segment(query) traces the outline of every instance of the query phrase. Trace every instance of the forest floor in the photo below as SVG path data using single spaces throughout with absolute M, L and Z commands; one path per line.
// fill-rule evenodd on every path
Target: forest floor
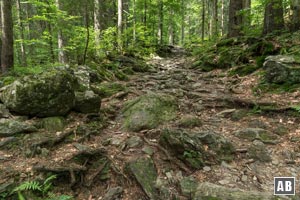
M 103 113 L 107 119 L 107 125 L 97 133 L 92 134 L 82 140 L 79 136 L 71 140 L 59 141 L 41 149 L 47 153 L 37 156 L 29 157 L 24 154 L 27 141 L 32 147 L 32 141 L 27 138 L 23 140 L 23 148 L 13 152 L 9 149 L 0 150 L 0 156 L 1 182 L 7 182 L 12 177 L 17 175 L 24 180 L 37 175 L 32 169 L 46 170 L 63 172 L 68 170 L 71 174 L 67 181 L 72 183 L 64 186 L 56 192 L 74 195 L 79 200 L 101 200 L 109 188 L 120 186 L 124 191 L 122 197 L 114 199 L 135 200 L 148 198 L 138 183 L 125 172 L 125 164 L 129 161 L 145 155 L 145 146 L 151 147 L 154 152 L 152 156 L 159 177 L 167 179 L 166 167 L 171 169 L 173 175 L 180 172 L 184 177 L 192 176 L 199 182 L 210 182 L 230 188 L 238 188 L 248 191 L 261 191 L 273 194 L 273 178 L 294 176 L 299 181 L 300 161 L 300 119 L 297 113 L 286 108 L 292 104 L 297 106 L 300 101 L 300 92 L 284 93 L 261 93 L 257 90 L 253 92 L 259 82 L 259 72 L 245 77 L 233 76 L 227 76 L 227 72 L 223 70 L 215 70 L 211 72 L 203 72 L 190 68 L 191 58 L 187 57 L 181 49 L 175 49 L 172 56 L 167 58 L 156 57 L 149 61 L 155 68 L 154 72 L 139 73 L 131 76 L 128 82 L 120 82 L 128 87 L 128 93 L 115 95 L 102 100 L 101 110 L 105 111 L 113 109 L 112 113 Z M 236 150 L 233 161 L 228 163 L 224 161 L 220 164 L 205 167 L 201 170 L 190 169 L 178 160 L 168 161 L 168 156 L 158 142 L 162 128 L 177 128 L 179 120 L 186 116 L 191 116 L 201 120 L 201 124 L 191 128 L 182 128 L 194 132 L 212 131 L 222 135 L 233 144 Z M 165 93 L 176 97 L 179 109 L 177 113 L 177 118 L 154 129 L 135 132 L 127 132 L 122 129 L 122 123 L 119 117 L 119 112 L 125 102 L 150 92 L 157 93 Z M 61 163 L 74 158 L 74 155 L 78 155 L 79 149 L 87 147 L 95 149 L 100 153 L 104 152 L 113 167 L 109 174 L 109 178 L 104 181 L 94 181 L 84 186 L 77 186 L 74 176 L 81 168 L 75 165 L 62 167 Z M 257 144 L 256 137 L 250 138 L 240 138 L 238 132 L 258 132 L 262 130 L 273 136 L 258 144 L 260 149 L 253 154 L 248 150 Z M 74 113 L 69 116 L 73 119 L 66 130 L 71 130 L 89 120 L 88 116 Z M 139 145 L 133 145 L 132 149 L 123 145 L 132 135 L 142 139 Z M 98 171 L 104 170 L 106 163 L 90 172 L 90 179 L 94 179 Z M 179 188 L 169 188 L 179 194 L 177 199 L 190 199 L 181 195 Z M 277 109 L 268 110 L 260 108 L 271 106 L 276 103 Z M 111 140 L 109 144 L 103 145 L 107 140 Z

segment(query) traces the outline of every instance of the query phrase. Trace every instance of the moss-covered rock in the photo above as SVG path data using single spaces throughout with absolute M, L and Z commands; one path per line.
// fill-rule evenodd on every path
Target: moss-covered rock
M 13 136 L 17 134 L 24 133 L 29 133 L 37 131 L 37 129 L 36 127 L 25 122 L 15 120 L 11 119 L 1 119 L 0 122 L 0 136 L 2 137 Z
M 155 187 L 155 183 L 158 175 L 155 167 L 154 163 L 151 158 L 145 157 L 143 158 L 139 158 L 136 160 L 129 162 L 126 167 L 129 173 L 133 176 L 143 189 L 149 198 L 150 199 L 159 199 L 157 190 Z
M 190 166 L 196 169 L 201 169 L 205 164 L 220 163 L 220 161 L 225 160 L 229 161 L 233 159 L 234 148 L 232 144 L 224 138 L 212 132 L 194 133 L 185 132 L 181 130 L 171 130 L 165 129 L 160 138 L 160 144 L 165 147 L 175 156 L 186 163 Z M 206 145 L 209 149 L 204 149 Z
M 235 188 L 229 188 L 211 183 L 205 182 L 201 183 L 198 184 L 197 191 L 193 199 L 196 200 L 268 200 L 277 199 L 277 197 L 274 197 L 273 194 L 256 191 L 248 191 L 242 190 Z
M 83 113 L 98 113 L 100 109 L 101 101 L 101 100 L 100 96 L 99 96 L 92 91 L 90 90 L 88 90 L 84 92 L 75 92 L 75 103 L 74 110 Z
M 202 122 L 198 117 L 194 116 L 186 115 L 188 116 L 183 116 L 178 122 L 178 126 L 184 128 L 191 128 L 199 126 L 203 125 L 202 124 Z
M 44 117 L 51 116 L 64 115 L 68 113 L 74 105 L 75 96 L 74 91 L 76 87 L 76 80 L 72 74 L 65 69 L 47 71 L 37 75 L 27 76 L 15 81 L 11 84 L 2 89 L 2 92 L 0 96 L 1 101 L 5 104 L 8 109 L 19 114 L 26 115 Z
M 46 130 L 50 132 L 54 132 L 61 131 L 63 130 L 66 124 L 66 120 L 62 117 L 47 117 L 49 118 L 45 118 L 41 119 L 40 124 L 39 122 L 40 127 L 45 129 Z
M 176 112 L 177 104 L 174 97 L 169 95 L 161 94 L 146 94 L 148 95 L 141 96 L 137 98 L 126 103 L 125 107 L 122 109 L 123 123 L 123 127 L 128 130 L 135 131 L 139 131 L 145 129 L 150 129 L 155 128 L 162 123 L 174 119 L 176 116 Z
M 119 92 L 127 90 L 126 89 L 126 87 L 119 83 L 113 82 L 102 82 L 104 83 L 93 85 L 91 86 L 92 90 L 101 97 L 104 98 L 111 96 Z

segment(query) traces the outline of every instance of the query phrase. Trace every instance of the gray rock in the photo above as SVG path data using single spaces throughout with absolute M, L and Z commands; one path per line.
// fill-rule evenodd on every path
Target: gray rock
M 101 102 L 101 98 L 91 90 L 86 90 L 88 91 L 80 92 L 75 92 L 75 103 L 74 110 L 83 113 L 98 113 L 100 109 Z
M 194 177 L 184 177 L 180 182 L 180 186 L 182 194 L 188 197 L 194 196 L 195 192 L 196 193 L 198 185 L 198 183 L 195 179 Z
M 263 65 L 266 73 L 265 74 L 265 79 L 270 83 L 277 83 L 277 84 L 289 82 L 290 83 L 299 83 L 300 81 L 299 74 L 300 76 L 300 64 L 295 62 L 295 59 L 290 56 L 278 55 L 276 56 L 270 56 L 266 58 L 266 60 Z
M 202 169 L 207 162 L 208 164 L 215 163 L 219 163 L 223 160 L 229 160 L 229 161 L 233 159 L 234 148 L 232 144 L 223 137 L 213 132 L 205 132 L 195 133 L 187 132 L 180 130 L 171 130 L 165 129 L 160 138 L 160 144 L 163 146 L 175 156 L 186 163 L 190 166 L 196 169 Z M 208 146 L 208 150 L 205 150 L 204 146 Z
M 151 199 L 159 199 L 158 196 L 158 192 L 156 188 L 157 172 L 154 164 L 151 158 L 150 158 L 144 157 L 146 158 L 139 158 L 136 160 L 132 161 L 127 164 L 127 168 L 129 171 L 129 173 L 133 175 L 136 180 L 140 185 L 143 189 L 147 196 Z
M 0 119 L 0 136 L 4 137 L 9 136 L 13 136 L 17 134 L 24 133 L 29 133 L 37 131 L 37 128 L 25 122 L 23 122 L 11 119 Z
M 272 160 L 269 152 L 268 152 L 264 143 L 258 140 L 255 140 L 249 148 L 248 150 L 248 154 L 249 158 L 263 162 L 270 162 Z
M 235 135 L 236 136 L 240 138 L 245 139 L 252 141 L 258 139 L 256 140 L 260 140 L 265 143 L 272 143 L 272 144 L 277 142 L 278 136 L 274 134 L 273 134 L 268 131 L 264 129 L 258 128 L 247 128 L 239 130 L 234 133 Z
M 271 200 L 275 199 L 275 198 L 272 193 L 267 193 L 256 191 L 248 191 L 232 188 L 228 188 L 224 186 L 221 186 L 206 182 L 204 182 L 199 184 L 196 191 L 195 196 L 193 199 L 194 200 L 212 199 L 219 200 L 267 200 Z
M 121 196 L 123 192 L 123 188 L 121 187 L 113 187 L 115 188 L 110 188 L 103 198 L 103 200 L 120 200 L 122 199 Z
M 151 156 L 154 154 L 154 150 L 150 147 L 149 146 L 145 146 L 142 150 L 143 152 Z
M 132 148 L 141 147 L 143 144 L 143 140 L 138 136 L 133 136 L 129 138 L 126 142 L 126 147 L 128 148 Z
M 9 111 L 4 104 L 0 104 L 0 118 L 7 118 L 11 116 L 10 112 Z
M 23 115 L 37 116 L 41 117 L 56 116 L 64 115 L 68 113 L 74 105 L 74 101 L 75 97 L 74 90 L 76 86 L 76 80 L 70 72 L 65 69 L 56 69 L 58 70 L 47 71 L 37 75 L 26 76 L 20 79 L 15 81 L 11 84 L 2 88 L 2 92 L 0 96 L 1 100 L 9 110 Z
M 50 132 L 54 132 L 61 131 L 64 129 L 66 122 L 64 118 L 62 117 L 47 117 L 49 118 L 45 118 L 41 119 L 40 123 L 41 127 L 45 129 Z
M 175 99 L 171 96 L 163 94 L 146 94 L 148 95 L 141 96 L 137 98 L 126 103 L 126 104 L 122 111 L 123 123 L 123 128 L 132 131 L 139 131 L 145 129 L 152 129 L 156 127 L 164 122 L 172 120 L 176 117 L 176 111 L 177 105 Z

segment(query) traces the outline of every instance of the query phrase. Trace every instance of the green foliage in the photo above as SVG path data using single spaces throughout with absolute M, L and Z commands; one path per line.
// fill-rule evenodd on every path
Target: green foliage
M 38 196 L 40 196 L 44 199 L 49 200 L 70 200 L 74 198 L 72 197 L 67 195 L 63 195 L 57 196 L 50 191 L 53 189 L 53 181 L 58 177 L 55 175 L 51 175 L 42 182 L 33 180 L 34 181 L 27 181 L 22 183 L 18 186 L 13 189 L 11 193 L 11 194 L 15 194 L 16 193 L 18 197 L 18 200 L 26 200 L 28 195 L 28 197 L 33 195 L 35 200 L 36 199 L 42 199 Z

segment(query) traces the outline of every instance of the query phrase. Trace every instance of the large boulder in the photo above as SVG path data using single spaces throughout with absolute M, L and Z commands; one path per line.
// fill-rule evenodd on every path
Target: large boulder
M 296 83 L 300 83 L 300 64 L 299 62 L 298 64 L 292 56 L 276 55 L 278 56 L 270 56 L 266 58 L 266 60 L 263 65 L 264 66 L 265 74 L 265 78 L 267 82 L 272 83 L 280 84 L 283 83 L 289 83 L 293 84 Z
M 37 75 L 26 76 L 20 79 L 15 81 L 11 84 L 3 88 L 0 97 L 1 100 L 9 110 L 19 114 L 24 115 L 43 117 L 64 115 L 68 113 L 74 105 L 75 100 L 75 96 L 74 91 L 77 84 L 76 78 L 66 69 L 59 69 L 47 71 Z
M 197 169 L 201 169 L 203 166 L 208 165 L 215 163 L 219 163 L 223 160 L 230 161 L 233 159 L 234 147 L 230 142 L 223 137 L 216 133 L 212 132 L 202 132 L 198 133 L 188 132 L 178 129 L 173 130 L 171 129 L 165 129 L 160 138 L 160 144 L 166 148 L 173 155 L 187 164 L 191 167 Z
M 174 119 L 176 116 L 176 111 L 177 105 L 174 97 L 169 95 L 163 94 L 153 94 L 151 93 L 137 98 L 133 100 L 128 102 L 125 106 L 122 111 L 123 119 L 123 127 L 128 130 L 133 131 L 139 131 L 145 129 L 151 129 L 155 128 L 162 123 Z

